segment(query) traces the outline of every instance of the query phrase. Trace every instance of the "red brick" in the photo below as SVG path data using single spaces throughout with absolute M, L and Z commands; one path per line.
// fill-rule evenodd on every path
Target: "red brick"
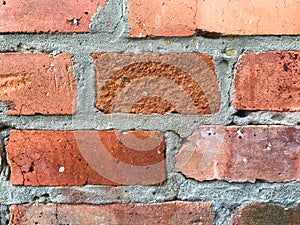
M 128 113 L 140 113 L 145 114 L 158 113 L 163 114 L 169 112 L 174 112 L 182 114 L 206 114 L 218 112 L 220 104 L 220 94 L 218 80 L 214 70 L 214 65 L 212 57 L 207 55 L 196 53 L 174 53 L 162 55 L 153 53 L 148 53 L 139 55 L 127 53 L 123 54 L 113 53 L 92 54 L 95 61 L 95 67 L 97 75 L 97 94 L 96 107 L 105 113 L 115 113 L 119 112 Z
M 268 0 L 262 1 L 258 0 L 250 1 L 246 0 L 234 1 L 220 0 L 198 1 L 197 0 L 191 1 L 177 0 L 173 1 L 155 0 L 151 1 L 141 0 L 137 1 L 133 0 L 128 0 L 128 20 L 131 27 L 130 34 L 133 37 L 158 36 L 187 36 L 204 33 L 209 34 L 240 35 L 259 35 L 300 34 L 300 20 L 298 19 L 300 11 L 300 4 L 295 0 L 289 0 L 285 1 L 277 0 Z
M 0 5 L 0 33 L 17 32 L 27 33 L 52 32 L 90 32 L 89 26 L 91 18 L 97 10 L 98 5 L 104 7 L 106 0 L 102 0 L 98 1 L 94 0 L 74 1 L 62 0 L 49 0 L 47 1 L 31 0 L 24 1 L 20 0 L 11 1 L 7 0 Z
M 124 185 L 131 184 L 159 184 L 165 181 L 166 177 L 165 160 L 165 143 L 162 133 L 153 131 L 133 131 L 129 132 L 113 131 L 89 131 L 85 130 L 79 131 L 30 131 L 12 130 L 10 133 L 10 138 L 7 145 L 7 154 L 8 162 L 11 167 L 10 181 L 14 185 L 41 186 L 79 186 L 87 184 L 100 184 L 115 185 L 120 184 Z
M 38 113 L 41 114 L 71 114 L 75 111 L 76 101 L 76 91 L 75 78 L 73 72 L 73 66 L 72 55 L 68 54 L 60 54 L 56 56 L 53 56 L 41 53 L 37 54 L 15 53 L 0 53 L 0 100 L 6 103 L 10 109 L 6 114 L 13 115 L 30 115 Z
M 257 180 L 261 180 L 269 182 L 282 182 L 294 180 L 300 181 L 300 176 L 299 172 L 300 168 L 300 129 L 296 127 L 276 126 L 243 126 L 245 127 L 231 126 L 227 127 L 221 126 L 201 126 L 184 142 L 179 153 L 176 156 L 176 170 L 182 172 L 185 176 L 196 179 L 200 181 L 206 180 L 221 179 L 233 182 L 254 182 Z
M 245 207 L 237 209 L 233 214 L 232 219 L 232 225 L 261 225 L 265 224 L 272 225 L 300 225 L 300 206 L 286 210 L 278 206 L 262 204 L 252 204 Z
M 139 225 L 151 224 L 172 225 L 186 225 L 190 224 L 213 225 L 214 214 L 210 207 L 210 203 L 200 202 L 168 202 L 170 203 L 146 204 L 121 204 L 99 205 L 69 205 L 47 204 L 36 204 L 14 205 L 10 207 L 11 217 L 11 225 L 18 225 L 45 224 L 78 224 L 82 225 L 97 224 Z
M 299 93 L 300 81 L 300 52 L 294 51 L 274 52 L 270 52 L 258 53 L 248 52 L 243 55 L 238 62 L 236 69 L 237 70 L 234 79 L 234 84 L 235 88 L 233 106 L 239 110 L 265 110 L 288 111 L 300 111 L 300 97 Z

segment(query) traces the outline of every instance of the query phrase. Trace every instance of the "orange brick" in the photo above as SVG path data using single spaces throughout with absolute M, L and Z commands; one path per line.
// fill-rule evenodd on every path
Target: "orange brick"
M 300 3 L 296 0 L 289 0 L 285 1 L 277 0 L 267 0 L 263 1 L 257 0 L 250 1 L 246 0 L 235 1 L 220 0 L 198 1 L 189 1 L 177 0 L 173 1 L 155 0 L 151 1 L 141 0 L 138 1 L 128 0 L 128 15 L 129 23 L 131 27 L 130 34 L 133 37 L 158 36 L 187 36 L 206 33 L 207 34 L 240 35 L 261 35 L 300 34 L 300 22 L 299 18 L 300 10 Z
M 40 54 L 12 53 L 0 53 L 0 100 L 6 103 L 10 108 L 7 114 L 14 115 L 30 115 L 38 113 L 41 114 L 71 114 L 75 111 L 76 101 L 76 89 L 75 78 L 73 72 L 73 66 L 72 55 L 68 54 L 60 54 L 55 56 L 39 53 Z
M 181 172 L 186 176 L 200 181 L 209 180 L 220 179 L 232 182 L 254 182 L 257 180 L 261 180 L 269 182 L 284 182 L 294 180 L 300 181 L 300 176 L 299 172 L 300 166 L 300 149 L 299 145 L 300 135 L 300 129 L 296 127 L 276 126 L 243 126 L 245 127 L 233 126 L 226 127 L 222 126 L 201 126 L 185 141 L 176 157 L 176 170 Z
M 106 0 L 102 0 L 98 1 L 94 0 L 74 1 L 62 0 L 50 0 L 46 1 L 32 0 L 23 1 L 19 0 L 10 1 L 6 0 L 0 6 L 0 33 L 17 32 L 27 33 L 54 32 L 90 32 L 89 26 L 91 18 L 97 10 L 98 6 L 105 7 Z
M 300 111 L 300 97 L 299 93 L 300 81 L 300 52 L 292 51 L 274 52 L 270 52 L 259 53 L 247 52 L 241 57 L 236 67 L 237 71 L 234 77 L 234 84 L 235 88 L 233 106 L 239 110 L 265 110 L 288 111 Z
M 132 184 L 159 184 L 165 181 L 166 177 L 165 158 L 165 145 L 163 134 L 159 132 L 149 131 L 134 131 L 130 132 L 112 131 L 89 131 L 85 130 L 81 131 L 31 131 L 11 130 L 10 137 L 7 147 L 7 157 L 11 170 L 10 180 L 13 185 L 40 186 L 79 186 L 87 184 L 125 185 Z
M 153 204 L 120 204 L 98 205 L 77 205 L 51 204 L 36 204 L 14 205 L 10 207 L 11 219 L 11 224 L 14 225 L 51 224 L 105 224 L 132 225 L 158 224 L 165 225 L 191 224 L 213 225 L 214 213 L 210 207 L 210 203 L 206 202 L 181 202 L 173 202 Z
M 96 107 L 105 113 L 140 113 L 145 114 L 158 113 L 163 114 L 169 112 L 184 114 L 209 114 L 218 112 L 220 105 L 220 97 L 219 82 L 214 69 L 214 63 L 211 56 L 197 53 L 174 53 L 161 55 L 153 53 L 148 53 L 139 55 L 126 53 L 125 54 L 111 53 L 92 54 L 95 61 L 97 93 Z

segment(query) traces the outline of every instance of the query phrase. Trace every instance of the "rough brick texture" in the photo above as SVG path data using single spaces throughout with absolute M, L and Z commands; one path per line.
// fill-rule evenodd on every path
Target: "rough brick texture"
M 247 52 L 241 57 L 236 67 L 236 73 L 234 79 L 235 92 L 233 104 L 236 109 L 243 110 L 265 110 L 288 111 L 300 111 L 300 97 L 299 93 L 300 81 L 300 52 L 294 51 L 274 52 L 270 52 L 259 53 Z
M 102 0 L 98 1 L 94 0 L 72 1 L 66 0 L 49 0 L 47 1 L 31 0 L 24 1 L 20 0 L 11 1 L 7 0 L 5 1 L 1 1 L 0 8 L 0 33 L 17 32 L 28 33 L 35 32 L 33 33 L 46 32 L 89 32 L 89 26 L 91 18 L 97 10 L 98 6 L 104 7 L 106 0 Z
M 257 35 L 300 34 L 300 23 L 299 18 L 300 4 L 295 0 L 289 0 L 285 1 L 277 0 L 267 0 L 263 1 L 257 0 L 250 1 L 246 0 L 235 1 L 219 0 L 199 1 L 195 0 L 191 1 L 177 0 L 173 1 L 153 0 L 149 5 L 149 1 L 143 0 L 136 1 L 134 0 L 128 0 L 128 17 L 131 28 L 130 35 L 133 37 L 158 36 L 190 36 L 195 34 L 218 35 Z
M 145 204 L 122 204 L 100 205 L 78 205 L 36 204 L 16 205 L 10 206 L 11 218 L 11 224 L 14 225 L 50 224 L 68 224 L 79 225 L 102 224 L 134 225 L 155 224 L 167 225 L 190 224 L 213 225 L 214 214 L 210 208 L 210 203 L 196 202 L 189 203 L 183 202 L 169 202 L 171 203 L 153 204 L 149 205 Z
M 252 205 L 248 205 L 235 211 L 232 218 L 232 225 L 300 225 L 300 206 L 286 210 L 280 207 L 272 205 L 258 204 L 254 204 Z
M 269 182 L 281 182 L 295 180 L 300 181 L 300 148 L 299 144 L 300 136 L 300 129 L 295 127 L 275 126 L 247 126 L 243 127 L 233 126 L 228 127 L 220 126 L 202 126 L 187 138 L 176 157 L 176 170 L 182 172 L 185 176 L 193 178 L 201 181 L 205 180 L 222 179 L 233 182 L 254 182 L 257 180 L 261 180 Z
M 140 113 L 144 114 L 157 113 L 163 114 L 167 112 L 175 112 L 183 114 L 206 114 L 218 112 L 220 104 L 220 92 L 218 86 L 218 79 L 215 73 L 212 57 L 207 55 L 196 53 L 174 53 L 162 55 L 150 53 L 140 55 L 130 54 L 105 53 L 101 54 L 93 54 L 97 76 L 97 95 L 96 104 L 97 108 L 107 113 L 115 113 L 119 112 L 130 113 Z
M 75 111 L 76 101 L 76 91 L 75 78 L 73 72 L 73 66 L 72 55 L 68 54 L 60 54 L 56 56 L 53 56 L 41 53 L 37 54 L 25 53 L 0 53 L 0 100 L 6 103 L 10 108 L 7 114 L 14 115 L 50 114 L 71 114 Z
M 161 183 L 166 179 L 165 162 L 165 145 L 163 134 L 159 132 L 141 131 L 123 132 L 117 131 L 31 131 L 12 130 L 10 133 L 10 139 L 7 145 L 7 156 L 11 169 L 10 181 L 14 185 L 43 186 L 69 186 L 74 185 L 78 186 L 88 184 L 105 184 L 110 185 L 125 184 L 156 184 Z

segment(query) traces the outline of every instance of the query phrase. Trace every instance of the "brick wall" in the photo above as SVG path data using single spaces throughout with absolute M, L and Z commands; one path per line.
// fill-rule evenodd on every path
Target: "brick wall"
M 67 224 L 141 225 L 146 224 L 184 225 L 191 224 L 218 225 L 300 225 L 300 218 L 300 2 L 295 0 L 237 1 L 212 0 L 208 1 L 156 0 L 150 1 L 140 0 L 38 1 L 2 0 L 0 6 L 0 225 Z

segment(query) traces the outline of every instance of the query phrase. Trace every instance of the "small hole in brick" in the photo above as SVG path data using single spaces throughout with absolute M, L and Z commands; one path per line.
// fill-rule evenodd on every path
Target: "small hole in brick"
M 235 115 L 239 117 L 245 117 L 249 116 L 251 112 L 246 110 L 242 110 L 237 112 L 236 113 Z
M 1 4 L 6 5 L 6 1 L 2 1 L 4 2 Z
M 89 13 L 88 12 L 84 12 L 84 14 L 88 15 Z

